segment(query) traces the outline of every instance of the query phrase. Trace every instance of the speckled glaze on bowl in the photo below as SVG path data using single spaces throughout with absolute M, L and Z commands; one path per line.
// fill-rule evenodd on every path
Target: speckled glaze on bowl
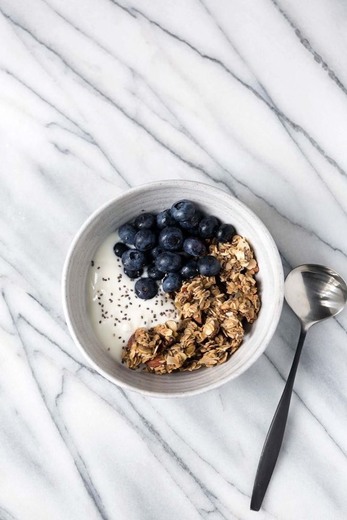
M 66 320 L 71 334 L 76 344 L 82 351 L 91 365 L 102 375 L 112 382 L 124 388 L 157 397 L 179 397 L 197 394 L 217 387 L 237 377 L 250 367 L 265 350 L 277 326 L 282 308 L 284 289 L 282 264 L 277 248 L 268 230 L 255 214 L 241 202 L 223 191 L 202 183 L 178 180 L 146 184 L 130 190 L 108 203 L 92 214 L 79 231 L 73 241 L 67 256 L 63 273 L 63 303 Z M 158 212 L 170 206 L 176 201 L 184 198 L 193 200 L 207 213 L 216 215 L 221 221 L 235 225 L 238 233 L 245 236 L 253 246 L 259 266 L 259 273 L 257 277 L 260 287 L 262 306 L 257 320 L 249 329 L 241 346 L 228 362 L 213 368 L 203 369 L 193 372 L 176 373 L 167 375 L 156 375 L 138 371 L 133 371 L 112 360 L 100 344 L 93 330 L 88 317 L 86 302 L 86 280 L 90 262 L 98 246 L 108 235 L 122 224 L 132 219 L 142 210 Z

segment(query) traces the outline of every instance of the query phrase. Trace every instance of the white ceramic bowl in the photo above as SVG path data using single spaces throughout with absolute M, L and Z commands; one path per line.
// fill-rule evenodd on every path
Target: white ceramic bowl
M 283 272 L 278 250 L 268 230 L 255 214 L 239 200 L 220 190 L 202 183 L 178 180 L 172 180 L 147 184 L 130 190 L 108 203 L 92 214 L 79 231 L 74 239 L 67 256 L 63 274 L 63 302 L 66 319 L 71 335 L 92 366 L 107 379 L 124 388 L 159 397 L 176 397 L 196 394 L 217 387 L 238 376 L 253 364 L 265 350 L 278 324 L 283 301 Z M 253 246 L 259 265 L 259 273 L 257 277 L 260 288 L 262 304 L 258 319 L 250 328 L 241 346 L 233 356 L 225 363 L 216 367 L 190 372 L 176 373 L 168 375 L 156 375 L 138 371 L 132 371 L 113 360 L 102 347 L 93 330 L 87 315 L 86 297 L 86 279 L 91 260 L 96 250 L 102 241 L 122 224 L 132 219 L 142 210 L 157 212 L 171 206 L 174 202 L 184 198 L 193 200 L 207 213 L 216 215 L 221 221 L 235 225 L 238 233 L 245 236 Z

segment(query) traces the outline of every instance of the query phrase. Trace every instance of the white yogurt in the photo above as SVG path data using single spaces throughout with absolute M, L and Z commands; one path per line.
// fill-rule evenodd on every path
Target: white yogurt
M 114 255 L 113 248 L 114 244 L 119 241 L 118 233 L 113 232 L 100 246 L 92 260 L 87 279 L 88 291 L 88 300 L 87 304 L 90 319 L 94 330 L 103 347 L 107 350 L 112 358 L 121 362 L 122 347 L 126 345 L 130 336 L 139 327 L 149 327 L 164 322 L 169 319 L 177 319 L 177 313 L 171 298 L 160 290 L 158 296 L 149 300 L 142 300 L 135 295 L 134 290 L 135 281 L 130 279 L 124 274 L 121 260 Z

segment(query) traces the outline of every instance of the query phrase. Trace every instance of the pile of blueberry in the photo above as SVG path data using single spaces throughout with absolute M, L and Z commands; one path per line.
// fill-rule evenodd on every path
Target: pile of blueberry
M 150 299 L 157 295 L 158 289 L 157 281 L 162 280 L 162 289 L 166 292 L 172 292 L 178 290 L 181 286 L 183 281 L 194 277 L 199 274 L 206 276 L 216 276 L 220 271 L 220 264 L 215 257 L 207 254 L 207 248 L 206 239 L 215 239 L 219 242 L 230 242 L 235 233 L 235 228 L 229 224 L 221 224 L 215 216 L 204 216 L 194 203 L 189 200 L 180 200 L 171 207 L 155 215 L 151 213 L 142 213 L 136 217 L 133 223 L 127 223 L 121 226 L 118 231 L 121 242 L 116 243 L 114 247 L 114 254 L 122 259 L 125 274 L 132 279 L 138 279 L 135 284 L 135 294 L 142 299 Z M 147 267 L 147 277 L 142 277 L 144 267 Z

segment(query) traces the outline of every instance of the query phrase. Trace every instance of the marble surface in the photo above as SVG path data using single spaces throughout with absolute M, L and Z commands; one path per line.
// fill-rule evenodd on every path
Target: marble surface
M 214 519 L 345 520 L 347 516 L 347 411 L 347 312 L 315 328 L 307 340 L 297 378 L 285 440 L 276 471 L 260 513 L 249 512 L 250 496 L 260 451 L 287 374 L 298 335 L 298 323 L 286 306 L 278 330 L 265 354 L 246 374 L 217 390 L 185 400 L 155 400 L 119 390 L 88 367 L 70 339 L 62 313 L 60 287 L 62 265 L 70 241 L 86 217 L 101 204 L 131 186 L 158 179 L 176 178 L 201 180 L 231 192 L 249 205 L 271 230 L 282 256 L 285 269 L 307 261 L 328 264 L 347 278 L 347 66 L 347 2 L 335 0 L 183 1 L 97 0 L 0 0 L 0 139 L 1 175 L 0 236 L 1 258 L 0 341 L 0 520 L 133 520 Z

